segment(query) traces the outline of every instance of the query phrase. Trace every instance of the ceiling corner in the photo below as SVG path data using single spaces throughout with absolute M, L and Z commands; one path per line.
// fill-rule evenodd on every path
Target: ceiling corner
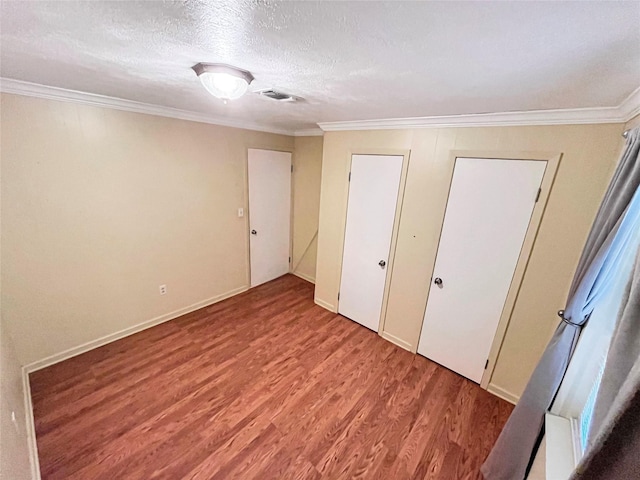
M 307 129 L 295 130 L 292 134 L 297 137 L 310 136 L 322 136 L 324 135 L 324 131 L 320 128 L 311 128 Z
M 622 101 L 618 108 L 621 118 L 623 118 L 625 123 L 640 114 L 640 86 L 632 92 L 626 99 Z

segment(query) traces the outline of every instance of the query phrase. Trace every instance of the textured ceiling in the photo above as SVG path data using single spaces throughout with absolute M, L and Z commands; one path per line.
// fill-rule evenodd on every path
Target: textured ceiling
M 0 72 L 3 77 L 215 115 L 291 130 L 314 127 L 317 122 L 549 109 L 616 106 L 640 85 L 640 2 L 284 2 L 235 0 L 166 2 L 154 1 L 1 1 Z M 223 62 L 249 70 L 257 77 L 250 89 L 271 87 L 306 99 L 302 103 L 279 103 L 251 94 L 225 105 L 205 92 L 191 68 L 197 62 Z

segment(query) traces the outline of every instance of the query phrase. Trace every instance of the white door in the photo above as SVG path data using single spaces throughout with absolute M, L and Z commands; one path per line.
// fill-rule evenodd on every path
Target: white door
M 378 331 L 389 256 L 403 161 L 403 156 L 363 155 L 352 155 L 345 238 L 338 312 L 374 331 Z
M 480 382 L 532 214 L 546 166 L 544 161 L 457 158 L 452 182 L 418 349 L 419 353 L 476 382 Z
M 256 286 L 281 276 L 289 272 L 290 239 L 291 179 L 291 153 L 265 150 L 249 149 L 248 158 L 250 245 L 251 287 Z

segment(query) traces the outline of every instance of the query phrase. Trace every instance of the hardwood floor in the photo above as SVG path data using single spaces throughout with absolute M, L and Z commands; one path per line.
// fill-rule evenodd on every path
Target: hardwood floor
M 30 375 L 42 479 L 348 479 L 482 479 L 478 471 L 513 407 L 456 374 L 420 356 L 404 351 L 355 323 L 313 304 L 313 285 L 289 275 L 235 297 L 126 338 Z

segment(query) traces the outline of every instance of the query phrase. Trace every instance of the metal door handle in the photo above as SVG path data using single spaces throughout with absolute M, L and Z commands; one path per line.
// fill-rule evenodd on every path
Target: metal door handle
M 252 235 L 257 235 L 257 231 L 254 229 L 252 229 L 251 232 Z
M 378 264 L 380 267 L 384 269 L 386 265 L 386 261 L 382 260 L 380 260 Z
M 434 282 L 437 286 L 442 287 L 443 283 L 442 279 L 438 277 L 436 278 L 435 278 Z

